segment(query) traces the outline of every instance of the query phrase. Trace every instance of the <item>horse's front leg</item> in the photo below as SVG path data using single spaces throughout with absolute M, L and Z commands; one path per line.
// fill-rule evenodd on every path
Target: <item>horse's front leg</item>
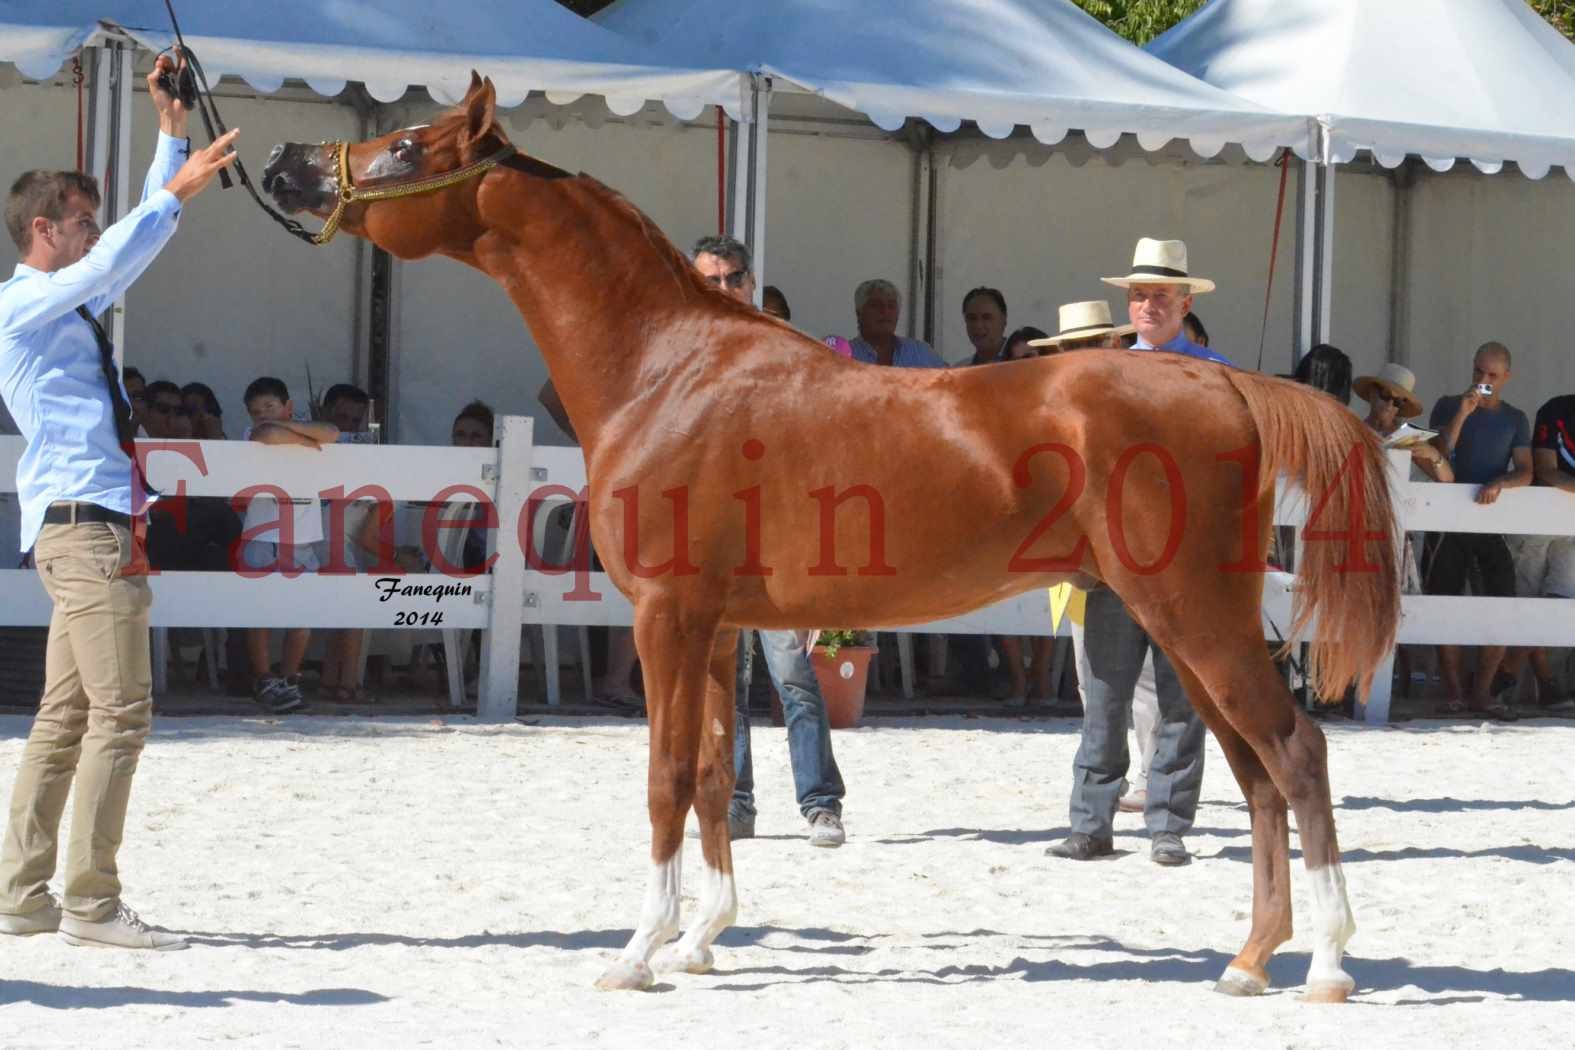
M 704 867 L 704 877 L 698 914 L 680 942 L 661 949 L 651 963 L 657 973 L 680 971 L 697 974 L 708 972 L 714 963 L 709 944 L 736 919 L 737 900 L 728 830 L 728 812 L 735 780 L 733 740 L 738 650 L 738 629 L 718 630 L 710 661 L 703 713 L 697 741 L 698 772 L 693 804 L 699 821 Z
M 649 963 L 654 952 L 679 932 L 683 827 L 696 790 L 701 718 L 705 698 L 707 673 L 717 632 L 717 615 L 698 613 L 669 597 L 645 600 L 636 607 L 635 638 L 645 684 L 649 731 L 648 807 L 652 833 L 650 874 L 638 928 L 620 955 L 596 981 L 598 989 L 647 989 L 655 979 Z

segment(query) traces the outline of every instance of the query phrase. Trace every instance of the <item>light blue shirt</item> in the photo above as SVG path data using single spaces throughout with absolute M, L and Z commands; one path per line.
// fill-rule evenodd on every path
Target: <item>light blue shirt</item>
M 1140 335 L 1132 350 L 1159 350 L 1211 361 L 1233 367 L 1233 362 L 1224 356 L 1193 342 L 1187 338 L 1184 329 L 1177 337 L 1157 347 L 1150 345 Z
M 892 356 L 891 367 L 906 368 L 947 368 L 946 363 L 923 341 L 897 337 L 897 347 Z M 877 363 L 877 352 L 866 340 L 856 337 L 850 341 L 854 359 L 866 363 Z
M 178 198 L 162 188 L 186 161 L 187 140 L 160 135 L 139 206 L 108 228 L 82 260 L 49 274 L 19 263 L 12 278 L 0 285 L 0 391 L 27 445 L 16 470 L 21 513 L 21 550 L 34 546 L 48 504 L 60 500 L 82 501 L 127 514 L 132 514 L 132 461 L 120 447 L 96 338 L 90 324 L 75 312 L 81 304 L 98 316 L 140 276 L 175 232 L 180 211 Z

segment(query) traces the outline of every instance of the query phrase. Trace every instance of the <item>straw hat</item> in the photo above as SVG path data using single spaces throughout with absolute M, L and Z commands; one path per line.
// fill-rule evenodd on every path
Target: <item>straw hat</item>
M 1142 237 L 1135 248 L 1131 273 L 1124 277 L 1103 277 L 1105 283 L 1124 288 L 1137 284 L 1183 284 L 1189 287 L 1189 294 L 1199 294 L 1212 291 L 1217 287 L 1211 279 L 1189 276 L 1186 244 L 1180 240 L 1158 240 Z
M 1399 418 L 1410 419 L 1423 413 L 1423 405 L 1414 395 L 1415 377 L 1412 371 L 1401 365 L 1393 362 L 1382 365 L 1377 374 L 1357 377 L 1352 384 L 1352 392 L 1365 400 L 1370 400 L 1376 386 L 1392 396 L 1404 399 L 1398 411 Z
M 1058 313 L 1059 331 L 1057 336 L 1029 341 L 1028 346 L 1048 346 L 1057 347 L 1066 341 L 1086 339 L 1103 335 L 1126 335 L 1136 330 L 1132 324 L 1116 326 L 1112 323 L 1112 315 L 1108 302 L 1102 299 L 1060 305 Z

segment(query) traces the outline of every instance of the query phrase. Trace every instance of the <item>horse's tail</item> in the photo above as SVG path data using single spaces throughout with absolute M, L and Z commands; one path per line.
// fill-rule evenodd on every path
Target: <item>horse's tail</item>
M 1380 662 L 1393 646 L 1401 612 L 1396 520 L 1391 499 L 1385 455 L 1375 434 L 1352 413 L 1320 390 L 1244 371 L 1228 370 L 1230 380 L 1247 405 L 1260 439 L 1260 483 L 1267 492 L 1281 474 L 1300 482 L 1309 503 L 1308 535 L 1296 563 L 1295 613 L 1287 638 L 1287 648 L 1317 617 L 1317 633 L 1312 642 L 1308 670 L 1310 683 L 1324 700 L 1337 701 L 1354 680 L 1365 693 Z

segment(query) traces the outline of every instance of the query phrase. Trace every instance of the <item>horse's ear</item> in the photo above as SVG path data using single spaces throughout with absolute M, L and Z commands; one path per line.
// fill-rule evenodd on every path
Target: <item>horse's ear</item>
M 486 138 L 495 133 L 495 89 L 490 79 L 476 78 L 463 104 L 465 108 L 465 128 L 460 139 L 462 148 L 473 149 Z
M 483 79 L 479 72 L 473 68 L 472 71 L 470 84 L 467 90 L 465 98 L 468 100 L 470 96 L 474 95 L 483 85 Z

